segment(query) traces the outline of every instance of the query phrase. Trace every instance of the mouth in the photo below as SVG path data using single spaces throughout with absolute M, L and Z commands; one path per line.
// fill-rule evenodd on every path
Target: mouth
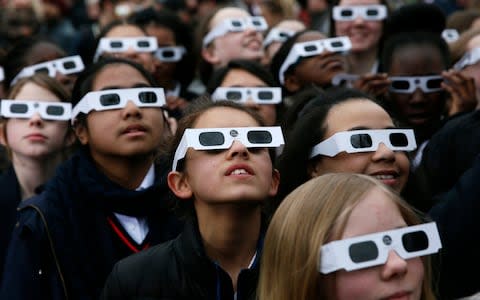
M 254 174 L 253 170 L 249 167 L 244 165 L 237 165 L 229 167 L 225 173 L 226 176 L 249 176 Z
M 335 58 L 331 58 L 321 64 L 320 68 L 323 70 L 328 69 L 330 70 L 335 69 L 344 69 L 344 65 L 342 60 L 340 59 Z
M 408 292 L 400 292 L 393 294 L 383 299 L 388 300 L 393 300 L 408 299 L 410 295 L 410 293 Z
M 376 179 L 381 181 L 385 184 L 391 186 L 393 186 L 397 184 L 399 176 L 400 176 L 398 172 L 391 170 L 393 171 L 381 171 L 370 174 L 370 176 L 376 178 Z
M 262 43 L 257 39 L 250 39 L 246 41 L 244 45 L 245 47 L 254 50 L 258 50 L 262 49 Z
M 34 134 L 30 134 L 26 136 L 26 139 L 33 141 L 42 141 L 47 139 L 46 136 L 45 136 L 41 134 L 38 133 Z
M 131 136 L 142 135 L 147 131 L 145 127 L 141 125 L 131 125 L 127 127 L 122 131 L 122 135 L 123 134 Z

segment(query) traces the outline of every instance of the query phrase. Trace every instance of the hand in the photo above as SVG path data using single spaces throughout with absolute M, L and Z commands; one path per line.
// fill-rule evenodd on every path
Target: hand
M 185 109 L 189 103 L 183 98 L 171 95 L 166 97 L 167 106 L 170 111 L 180 110 L 181 111 Z
M 459 112 L 472 111 L 476 108 L 477 104 L 476 91 L 475 83 L 473 78 L 464 75 L 459 71 L 451 70 L 441 72 L 444 78 L 444 82 L 442 83 L 442 87 L 448 92 L 450 96 L 447 100 L 447 110 L 449 117 Z
M 371 95 L 375 97 L 384 96 L 387 92 L 391 83 L 386 73 L 379 73 L 375 74 L 367 74 L 361 75 L 358 79 L 353 82 L 353 87 Z

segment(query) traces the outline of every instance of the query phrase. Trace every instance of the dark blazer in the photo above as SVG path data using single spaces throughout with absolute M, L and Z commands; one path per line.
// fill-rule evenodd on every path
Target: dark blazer
M 232 282 L 229 276 L 221 267 L 206 256 L 196 222 L 188 222 L 185 226 L 184 231 L 174 240 L 155 247 L 122 260 L 116 264 L 106 283 L 101 299 L 105 300 L 134 299 L 154 299 L 185 300 L 189 299 L 222 300 L 234 300 L 234 292 Z M 263 243 L 263 233 L 258 244 L 257 255 L 252 268 L 243 270 L 239 273 L 237 288 L 237 300 L 255 299 L 255 293 L 258 280 L 260 254 Z
M 9 242 L 16 220 L 17 212 L 17 208 L 21 201 L 21 191 L 14 168 L 10 165 L 0 178 L 0 283 L 2 278 L 4 262 Z
M 18 220 L 19 224 L 14 229 L 8 251 L 4 276 L 0 292 L 0 299 L 24 300 L 33 299 L 98 299 L 106 278 L 117 261 L 133 253 L 123 246 L 121 239 L 112 226 L 109 218 L 113 217 L 113 212 L 147 219 L 149 227 L 147 238 L 151 246 L 175 238 L 181 230 L 181 225 L 172 214 L 167 203 L 167 186 L 161 181 L 165 178 L 158 167 L 156 171 L 156 182 L 152 187 L 139 191 L 126 190 L 112 182 L 98 170 L 86 150 L 81 150 L 60 166 L 52 180 L 47 183 L 44 190 L 40 195 L 22 202 Z
M 433 207 L 429 213 L 433 220 L 437 222 L 442 242 L 442 246 L 439 264 L 440 272 L 438 285 L 439 291 L 439 299 L 452 299 L 469 296 L 480 291 L 480 279 L 474 274 L 480 268 L 480 157 L 478 155 L 472 167 L 463 174 L 457 183 L 450 191 L 437 197 L 438 204 Z

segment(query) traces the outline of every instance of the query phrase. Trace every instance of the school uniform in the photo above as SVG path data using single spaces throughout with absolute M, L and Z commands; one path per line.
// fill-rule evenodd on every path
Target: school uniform
M 0 178 L 0 251 L 0 282 L 1 282 L 3 275 L 2 271 L 9 242 L 16 220 L 17 208 L 21 201 L 21 189 L 14 169 L 11 164 L 5 171 Z
M 435 283 L 439 290 L 438 299 L 454 299 L 469 296 L 480 291 L 480 281 L 475 272 L 480 269 L 480 183 L 480 156 L 477 156 L 471 168 L 462 175 L 456 185 L 449 191 L 436 197 L 437 204 L 429 211 L 430 216 L 437 223 L 442 243 L 442 247 L 438 264 L 434 266 L 434 275 L 439 275 Z
M 124 259 L 116 264 L 106 283 L 101 299 L 105 300 L 116 299 L 159 299 L 182 300 L 192 299 L 201 300 L 235 300 L 256 299 L 256 290 L 259 273 L 259 263 L 265 230 L 263 225 L 257 247 L 257 251 L 249 267 L 241 271 L 238 277 L 237 290 L 235 294 L 230 276 L 215 262 L 206 255 L 196 220 L 186 223 L 184 230 L 176 239 Z
M 81 149 L 57 169 L 57 173 L 45 186 L 45 190 L 39 195 L 21 203 L 18 222 L 14 229 L 7 255 L 0 295 L 0 299 L 98 299 L 106 278 L 115 263 L 127 256 L 173 238 L 180 232 L 181 224 L 172 214 L 167 199 L 166 170 L 157 165 L 153 170 L 155 179 L 152 186 L 137 190 L 125 189 L 114 183 L 98 170 L 86 149 Z M 136 223 L 140 226 L 148 224 L 139 234 L 131 234 L 136 230 L 123 226 Z

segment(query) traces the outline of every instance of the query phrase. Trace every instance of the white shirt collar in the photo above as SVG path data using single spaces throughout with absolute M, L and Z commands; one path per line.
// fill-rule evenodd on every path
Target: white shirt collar
M 154 184 L 155 174 L 154 169 L 154 165 L 152 164 L 146 175 L 143 180 L 139 186 L 136 190 L 138 191 L 139 190 L 146 189 L 153 185 Z
M 169 90 L 166 91 L 166 96 L 172 96 L 179 97 L 180 93 L 181 85 L 179 82 L 176 82 L 176 84 L 174 88 L 175 89 Z

